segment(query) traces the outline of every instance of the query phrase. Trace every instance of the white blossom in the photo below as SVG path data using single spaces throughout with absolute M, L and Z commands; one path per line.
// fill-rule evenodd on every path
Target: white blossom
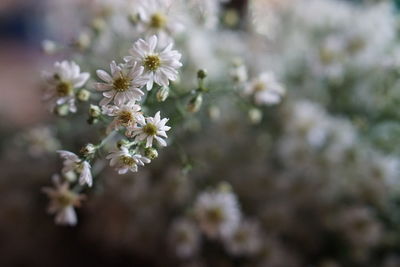
M 63 159 L 64 160 L 63 164 L 64 166 L 61 173 L 66 174 L 71 172 L 75 172 L 79 174 L 79 183 L 82 185 L 86 184 L 90 187 L 92 186 L 93 180 L 91 172 L 91 168 L 90 164 L 86 161 L 81 159 L 75 154 L 71 152 L 63 150 L 58 150 L 60 151 L 57 151 Z
M 283 86 L 277 81 L 275 75 L 270 72 L 266 72 L 261 74 L 258 78 L 254 79 L 246 85 L 244 92 L 245 95 L 252 95 L 256 104 L 261 105 L 270 105 L 279 103 L 282 99 L 283 95 L 285 94 L 285 90 Z
M 125 104 L 119 105 L 121 106 L 109 105 L 103 106 L 103 114 L 106 114 L 108 116 L 114 117 L 114 120 L 109 124 L 107 132 L 118 129 L 120 127 L 130 127 L 134 126 L 138 119 L 144 117 L 140 111 L 142 107 L 136 104 L 132 101 Z
M 130 128 L 130 136 L 135 137 L 135 140 L 140 142 L 146 140 L 146 147 L 152 147 L 154 138 L 158 143 L 158 144 L 162 146 L 166 146 L 167 144 L 163 138 L 167 138 L 166 131 L 170 130 L 171 127 L 165 125 L 169 119 L 165 118 L 161 119 L 159 110 L 154 117 L 139 117 L 136 125 Z
M 213 191 L 211 192 L 202 192 L 197 198 L 194 208 L 195 215 L 198 221 L 200 229 L 210 238 L 225 237 L 232 235 L 239 225 L 241 215 L 236 197 L 232 192 L 223 192 Z
M 178 51 L 172 50 L 173 44 L 171 41 L 166 47 L 158 48 L 159 45 L 157 36 L 153 35 L 146 40 L 140 39 L 134 43 L 133 47 L 129 51 L 131 56 L 126 57 L 125 60 L 132 63 L 135 62 L 144 69 L 143 73 L 147 79 L 147 90 L 152 90 L 154 82 L 161 86 L 168 86 L 170 81 L 174 81 L 178 78 L 178 73 L 177 69 L 181 67 L 182 63 L 180 61 L 181 55 Z
M 102 91 L 104 97 L 100 104 L 101 106 L 109 104 L 113 100 L 114 104 L 118 106 L 130 101 L 136 101 L 140 100 L 144 93 L 139 89 L 144 86 L 146 82 L 146 78 L 142 76 L 144 68 L 141 66 L 139 66 L 135 63 L 131 65 L 125 64 L 119 64 L 118 66 L 114 60 L 110 65 L 111 75 L 101 69 L 96 71 L 98 77 L 105 82 L 95 84 L 95 86 L 98 91 Z
M 124 174 L 128 172 L 128 171 L 137 172 L 138 170 L 138 166 L 144 166 L 145 163 L 149 163 L 150 161 L 149 159 L 139 154 L 130 153 L 129 149 L 125 147 L 121 147 L 120 150 L 117 150 L 110 153 L 106 158 L 106 159 L 110 159 L 110 166 L 115 168 L 117 170 L 118 174 Z
M 80 68 L 74 61 L 64 61 L 60 62 L 55 62 L 52 72 L 43 72 L 43 77 L 47 83 L 46 88 L 44 95 L 44 99 L 50 103 L 50 107 L 53 111 L 57 106 L 67 105 L 70 112 L 76 112 L 75 97 L 75 89 L 81 88 L 87 81 L 90 77 L 89 73 L 85 72 L 81 73 Z

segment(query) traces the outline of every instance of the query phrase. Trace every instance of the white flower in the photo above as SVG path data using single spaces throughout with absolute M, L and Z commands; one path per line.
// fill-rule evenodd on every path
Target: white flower
M 103 91 L 104 98 L 100 103 L 101 106 L 109 104 L 113 100 L 116 105 L 118 106 L 130 101 L 136 101 L 140 100 L 144 93 L 139 89 L 146 84 L 146 78 L 142 76 L 143 71 L 143 67 L 137 65 L 136 63 L 132 65 L 122 64 L 117 65 L 115 61 L 110 64 L 111 76 L 106 72 L 102 70 L 97 70 L 96 72 L 99 78 L 105 82 L 103 83 L 97 83 L 95 86 L 98 91 Z
M 91 172 L 91 167 L 89 163 L 88 162 L 81 159 L 75 154 L 71 152 L 62 150 L 58 150 L 60 151 L 57 151 L 64 160 L 63 164 L 64 166 L 61 173 L 66 174 L 71 172 L 75 172 L 79 174 L 79 183 L 82 185 L 86 184 L 90 187 L 92 186 L 93 180 Z
M 196 201 L 194 208 L 195 215 L 201 229 L 209 238 L 226 237 L 232 235 L 238 227 L 241 217 L 236 196 L 230 192 L 222 192 L 214 191 L 212 192 L 204 192 L 199 195 Z
M 112 117 L 116 117 L 113 121 L 109 126 L 107 131 L 109 132 L 112 130 L 117 129 L 122 126 L 125 127 L 129 127 L 134 126 L 138 119 L 143 117 L 143 116 L 141 112 L 140 113 L 141 107 L 132 101 L 125 104 L 118 106 L 112 105 L 114 106 L 106 105 L 108 106 L 103 106 L 103 114 L 105 114 Z
M 246 255 L 253 255 L 259 252 L 261 248 L 262 244 L 262 239 L 261 232 L 257 223 L 253 221 L 246 220 L 241 222 L 239 226 L 236 230 L 233 235 L 227 237 L 224 241 L 225 246 L 228 252 L 235 256 Z
M 138 165 L 143 166 L 144 166 L 145 163 L 149 163 L 150 161 L 149 159 L 139 154 L 131 154 L 128 149 L 129 148 L 123 147 L 120 148 L 122 149 L 115 151 L 111 152 L 106 158 L 106 159 L 110 159 L 110 166 L 115 168 L 118 172 L 118 174 L 124 174 L 128 172 L 129 170 L 133 172 L 137 172 L 138 170 Z
M 142 141 L 146 140 L 146 147 L 151 147 L 154 139 L 162 146 L 166 146 L 167 144 L 163 138 L 167 138 L 166 131 L 170 130 L 170 127 L 165 125 L 169 119 L 166 118 L 162 119 L 160 117 L 160 112 L 157 112 L 154 117 L 155 118 L 149 117 L 146 118 L 142 117 L 138 118 L 137 124 L 129 129 L 131 137 L 135 137 L 135 141 Z
M 177 79 L 178 73 L 177 69 L 181 67 L 182 63 L 179 61 L 181 58 L 181 54 L 177 51 L 172 49 L 173 44 L 171 41 L 164 49 L 157 49 L 158 40 L 157 36 L 154 35 L 146 40 L 140 39 L 136 42 L 130 50 L 130 55 L 124 59 L 130 62 L 137 62 L 144 70 L 144 74 L 147 78 L 147 90 L 151 90 L 154 82 L 161 86 L 169 86 L 169 80 L 174 81 Z
M 68 182 L 61 183 L 58 174 L 53 177 L 53 183 L 55 188 L 50 187 L 46 187 L 41 190 L 50 198 L 50 203 L 48 208 L 48 212 L 52 214 L 56 214 L 55 220 L 56 224 L 65 225 L 76 225 L 77 221 L 77 217 L 75 212 L 74 207 L 79 207 L 81 202 L 85 197 L 76 193 L 70 190 Z
M 63 61 L 61 62 L 55 62 L 54 66 L 54 70 L 51 72 L 44 72 L 43 77 L 47 83 L 47 87 L 44 95 L 44 99 L 50 102 L 50 106 L 53 111 L 57 106 L 67 104 L 70 112 L 76 112 L 75 99 L 75 89 L 81 88 L 87 81 L 90 76 L 88 72 L 81 73 L 80 68 L 75 62 L 71 61 Z
M 183 13 L 173 12 L 178 11 L 173 8 L 179 6 L 175 3 L 172 4 L 172 1 L 160 0 L 148 0 L 146 1 L 141 1 L 137 7 L 140 19 L 141 31 L 150 34 L 156 34 L 159 38 L 161 43 L 165 43 L 170 41 L 171 39 L 170 35 L 183 31 L 184 26 L 181 20 L 178 15 Z
M 285 93 L 285 89 L 282 86 L 276 79 L 274 74 L 270 72 L 263 73 L 257 78 L 253 80 L 245 87 L 244 94 L 247 95 L 253 95 L 255 103 L 259 105 L 265 104 L 269 105 L 272 104 L 276 104 L 280 102 L 282 98 Z
M 195 223 L 185 218 L 181 218 L 174 221 L 172 225 L 170 234 L 169 235 L 169 240 L 174 249 L 177 256 L 183 258 L 187 258 L 192 256 L 198 251 L 200 244 L 200 233 Z

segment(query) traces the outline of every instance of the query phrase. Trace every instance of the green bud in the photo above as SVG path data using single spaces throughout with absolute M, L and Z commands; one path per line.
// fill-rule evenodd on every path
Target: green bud
M 193 113 L 195 113 L 199 111 L 201 107 L 203 100 L 202 94 L 198 94 L 190 100 L 187 106 L 187 111 Z
M 169 94 L 169 88 L 167 87 L 161 87 L 158 91 L 156 95 L 157 101 L 162 102 L 163 102 L 168 98 Z
M 207 76 L 207 71 L 203 69 L 200 69 L 197 73 L 197 77 L 200 79 L 205 79 Z
M 116 145 L 118 149 L 121 149 L 123 147 L 129 148 L 130 146 L 130 142 L 126 139 L 122 139 L 118 141 Z
M 69 114 L 69 109 L 68 105 L 64 104 L 66 105 L 61 105 L 56 107 L 54 111 L 58 116 L 65 116 Z
M 248 115 L 251 123 L 253 124 L 257 124 L 261 122 L 263 114 L 262 114 L 261 110 L 260 110 L 256 108 L 253 108 L 249 110 Z
M 156 149 L 152 148 L 146 148 L 145 151 L 145 156 L 150 159 L 152 160 L 158 157 L 158 151 Z
M 103 18 L 97 17 L 99 18 L 96 18 L 92 21 L 91 26 L 94 32 L 97 34 L 101 33 L 105 28 L 106 27 L 106 23 Z
M 82 89 L 78 91 L 77 96 L 78 100 L 79 100 L 83 102 L 85 102 L 89 100 L 91 95 L 90 91 L 86 90 L 87 89 Z
M 89 110 L 89 116 L 92 118 L 98 118 L 101 114 L 101 110 L 99 106 L 91 104 Z

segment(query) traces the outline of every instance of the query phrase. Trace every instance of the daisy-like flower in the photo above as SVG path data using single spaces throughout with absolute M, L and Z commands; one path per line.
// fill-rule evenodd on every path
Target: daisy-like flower
M 225 192 L 213 191 L 211 192 L 204 192 L 199 195 L 194 206 L 194 211 L 201 230 L 210 238 L 225 237 L 231 236 L 237 228 L 239 224 L 241 215 L 236 197 L 232 192 Z
M 140 39 L 136 42 L 130 50 L 130 55 L 124 59 L 129 62 L 136 62 L 145 69 L 143 73 L 147 78 L 147 90 L 151 90 L 153 86 L 154 82 L 161 86 L 168 86 L 170 80 L 174 81 L 178 78 L 178 73 L 177 69 L 181 67 L 182 63 L 180 61 L 181 55 L 178 51 L 172 50 L 173 44 L 171 41 L 164 49 L 157 49 L 158 41 L 158 37 L 154 35 L 146 40 Z
M 200 244 L 200 233 L 196 224 L 188 219 L 181 218 L 174 221 L 172 225 L 171 230 L 169 234 L 169 240 L 176 253 L 178 257 L 185 258 L 191 257 L 198 251 Z
M 59 106 L 66 104 L 70 112 L 76 112 L 75 97 L 75 90 L 82 87 L 86 83 L 90 76 L 89 73 L 85 72 L 81 73 L 79 65 L 72 61 L 64 61 L 60 62 L 55 62 L 53 72 L 43 72 L 43 77 L 47 83 L 47 87 L 44 94 L 44 99 L 50 103 L 50 107 L 53 111 L 57 106 Z
M 104 81 L 103 83 L 96 83 L 95 88 L 99 91 L 103 91 L 103 95 L 104 97 L 100 104 L 102 106 L 109 104 L 113 100 L 116 105 L 118 106 L 130 101 L 139 101 L 144 94 L 140 89 L 142 87 L 146 84 L 147 79 L 144 77 L 142 75 L 144 69 L 142 66 L 138 66 L 135 62 L 133 65 L 123 64 L 119 64 L 118 66 L 114 60 L 110 65 L 111 75 L 106 72 L 102 70 L 96 70 L 97 75 L 100 79 Z
M 226 248 L 228 252 L 235 256 L 248 255 L 253 255 L 261 250 L 262 244 L 262 237 L 261 232 L 259 226 L 256 222 L 248 220 L 243 220 L 233 234 L 224 239 L 224 243 Z
M 166 146 L 167 144 L 163 138 L 167 138 L 166 131 L 170 130 L 171 127 L 165 125 L 170 120 L 166 118 L 160 119 L 160 112 L 158 111 L 153 118 L 151 117 L 143 118 L 145 117 L 138 117 L 137 125 L 134 126 L 129 129 L 130 133 L 129 135 L 136 138 L 135 140 L 140 142 L 146 140 L 146 147 L 151 147 L 154 139 L 158 142 L 158 144 L 162 146 Z
M 157 35 L 159 38 L 161 43 L 165 43 L 171 40 L 171 35 L 182 31 L 184 27 L 180 17 L 178 15 L 182 13 L 174 12 L 175 11 L 174 7 L 179 6 L 176 3 L 172 4 L 172 1 L 162 0 L 149 0 L 145 1 L 140 1 L 138 8 L 138 12 L 140 19 L 140 30 L 147 33 Z
M 285 93 L 285 89 L 276 79 L 275 75 L 270 72 L 266 72 L 261 74 L 258 78 L 254 79 L 245 87 L 244 92 L 245 95 L 253 95 L 255 103 L 259 105 L 270 105 L 279 103 L 282 99 Z
M 120 106 L 113 105 L 113 106 L 108 105 L 103 107 L 103 114 L 113 117 L 115 117 L 113 121 L 108 127 L 107 132 L 117 129 L 120 127 L 126 127 L 126 128 L 134 126 L 138 119 L 143 117 L 142 113 L 140 112 L 141 108 L 140 106 L 136 104 L 132 101 L 129 102 Z
M 47 211 L 51 214 L 56 214 L 55 223 L 61 225 L 69 225 L 71 226 L 76 225 L 77 221 L 76 211 L 75 213 L 74 207 L 79 207 L 83 199 L 84 201 L 84 195 L 77 194 L 69 189 L 69 185 L 67 182 L 61 183 L 59 175 L 54 175 L 52 180 L 53 180 L 54 187 L 45 187 L 41 190 L 50 198 L 50 203 Z
M 130 153 L 128 148 L 124 147 L 121 147 L 121 149 L 116 151 L 111 152 L 106 158 L 106 159 L 110 159 L 110 166 L 115 168 L 117 170 L 118 174 L 124 174 L 128 172 L 128 171 L 137 172 L 138 170 L 138 165 L 142 166 L 146 163 L 150 163 L 149 159 L 139 154 L 134 154 Z
M 64 160 L 63 164 L 64 166 L 61 173 L 65 174 L 73 172 L 79 174 L 79 183 L 82 185 L 86 184 L 90 187 L 92 186 L 93 180 L 91 172 L 91 167 L 89 163 L 88 162 L 81 159 L 75 154 L 71 152 L 62 150 L 58 150 L 60 151 L 57 151 L 63 159 Z

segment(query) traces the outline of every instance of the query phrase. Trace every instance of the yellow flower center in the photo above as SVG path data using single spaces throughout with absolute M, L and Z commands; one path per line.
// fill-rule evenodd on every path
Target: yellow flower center
M 131 84 L 131 80 L 126 77 L 122 76 L 124 75 L 119 75 L 121 76 L 114 80 L 113 85 L 113 89 L 118 92 L 124 92 L 126 91 L 130 88 Z
M 216 208 L 209 209 L 206 213 L 206 216 L 208 220 L 214 223 L 220 223 L 224 218 L 224 216 L 222 210 L 220 208 L 216 207 Z
M 148 70 L 153 71 L 157 70 L 160 66 L 161 64 L 161 60 L 159 56 L 157 55 L 147 55 L 144 59 L 144 67 Z
M 124 155 L 125 156 L 122 156 L 121 155 L 120 160 L 124 165 L 131 166 L 132 166 L 137 163 L 135 161 L 132 157 Z
M 155 13 L 151 16 L 150 21 L 150 26 L 151 28 L 160 29 L 165 27 L 167 21 L 166 16 L 160 13 Z
M 73 194 L 75 193 L 68 191 L 66 191 L 61 193 L 57 196 L 56 200 L 59 205 L 63 207 L 69 206 L 74 204 L 76 200 L 76 194 Z
M 264 83 L 259 82 L 255 84 L 254 87 L 254 92 L 259 92 L 267 89 Z
M 61 97 L 69 96 L 73 94 L 73 88 L 71 84 L 67 82 L 61 82 L 56 86 L 57 94 L 60 98 Z
M 118 120 L 121 124 L 126 126 L 127 125 L 131 124 L 132 123 L 134 119 L 131 112 L 127 111 L 121 111 L 118 115 Z
M 154 124 L 150 123 L 147 123 L 143 128 L 143 132 L 147 134 L 149 136 L 153 136 L 157 134 L 157 128 Z

